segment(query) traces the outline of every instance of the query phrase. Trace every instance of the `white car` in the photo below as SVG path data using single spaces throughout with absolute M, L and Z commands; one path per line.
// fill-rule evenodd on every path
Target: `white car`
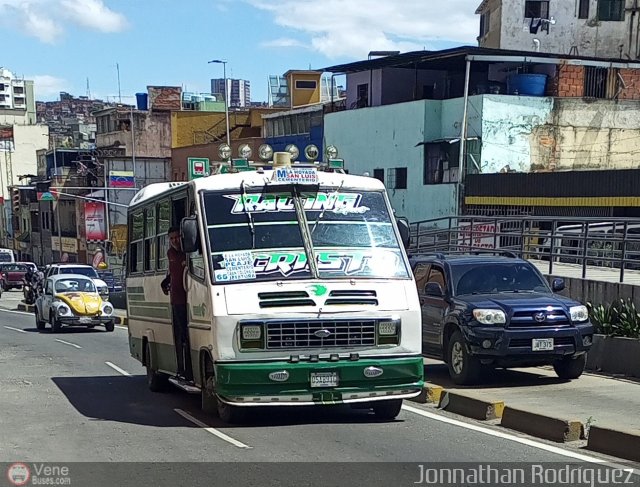
M 48 322 L 53 332 L 59 332 L 62 326 L 85 326 L 91 328 L 104 324 L 106 331 L 112 332 L 115 327 L 114 307 L 98 294 L 94 280 L 87 276 L 74 274 L 60 274 L 49 277 L 45 281 L 43 293 L 36 299 L 35 308 L 35 319 L 38 330 L 43 330 Z
M 103 300 L 109 300 L 109 291 L 107 283 L 101 279 L 96 269 L 89 265 L 71 263 L 69 264 L 53 264 L 48 267 L 45 275 L 45 279 L 54 276 L 64 274 L 69 274 L 82 275 L 90 278 L 94 281 L 98 291 Z

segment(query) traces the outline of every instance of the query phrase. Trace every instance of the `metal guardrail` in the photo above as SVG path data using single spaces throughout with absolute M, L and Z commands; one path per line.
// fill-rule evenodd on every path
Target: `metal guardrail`
M 552 274 L 556 263 L 572 264 L 579 267 L 582 278 L 587 278 L 589 270 L 606 268 L 619 272 L 619 282 L 624 282 L 625 270 L 640 271 L 640 219 L 553 217 L 534 217 L 510 216 L 500 217 L 460 216 L 421 221 L 410 224 L 411 236 L 410 253 L 457 252 L 469 252 L 487 250 L 510 251 L 523 258 L 548 262 L 548 275 Z

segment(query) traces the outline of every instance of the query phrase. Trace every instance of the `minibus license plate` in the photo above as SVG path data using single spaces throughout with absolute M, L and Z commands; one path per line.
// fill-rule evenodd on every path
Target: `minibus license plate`
M 310 384 L 312 388 L 319 387 L 338 387 L 338 372 L 312 372 L 310 378 Z
M 532 351 L 554 351 L 554 338 L 547 338 L 545 339 L 532 339 Z

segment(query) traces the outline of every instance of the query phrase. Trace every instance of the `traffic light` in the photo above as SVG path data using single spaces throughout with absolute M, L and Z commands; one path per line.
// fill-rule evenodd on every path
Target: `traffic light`
M 13 211 L 14 214 L 18 214 L 20 211 L 20 191 L 18 188 L 14 187 L 11 190 L 12 205 Z

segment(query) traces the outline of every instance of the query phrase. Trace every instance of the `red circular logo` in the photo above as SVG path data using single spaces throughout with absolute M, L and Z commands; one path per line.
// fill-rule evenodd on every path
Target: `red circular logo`
M 27 484 L 30 479 L 30 469 L 26 464 L 22 463 L 15 463 L 10 465 L 7 471 L 7 477 L 10 483 L 16 486 L 23 486 Z

